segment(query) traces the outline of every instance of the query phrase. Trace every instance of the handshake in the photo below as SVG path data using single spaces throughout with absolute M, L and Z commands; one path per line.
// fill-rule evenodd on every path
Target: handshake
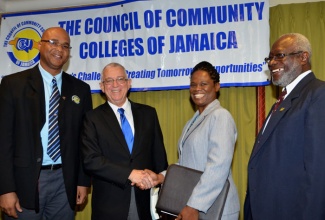
M 164 175 L 162 174 L 157 174 L 152 171 L 147 169 L 143 170 L 139 170 L 133 169 L 128 179 L 131 181 L 131 185 L 134 186 L 134 185 L 143 190 L 149 189 L 164 182 Z

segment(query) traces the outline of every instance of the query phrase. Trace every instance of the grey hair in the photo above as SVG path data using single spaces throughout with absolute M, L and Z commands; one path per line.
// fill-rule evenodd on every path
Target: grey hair
M 101 82 L 103 79 L 103 74 L 106 68 L 113 67 L 119 67 L 123 69 L 123 71 L 127 77 L 127 75 L 126 70 L 124 66 L 120 64 L 115 62 L 110 62 L 112 63 L 107 64 L 103 69 L 101 73 Z
M 308 52 L 309 56 L 308 58 L 308 62 L 311 63 L 312 52 L 311 45 L 308 39 L 303 35 L 299 33 L 289 33 L 281 36 L 281 38 L 284 37 L 289 37 L 295 39 L 293 45 L 296 51 L 304 51 Z

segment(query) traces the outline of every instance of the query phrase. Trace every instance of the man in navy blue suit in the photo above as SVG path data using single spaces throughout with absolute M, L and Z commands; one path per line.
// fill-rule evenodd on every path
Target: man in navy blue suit
M 276 110 L 271 110 L 256 140 L 248 165 L 248 186 L 245 204 L 245 219 L 264 220 L 297 220 L 302 219 L 325 220 L 325 174 L 324 170 L 325 164 L 325 82 L 317 79 L 311 69 L 311 57 L 312 53 L 311 46 L 307 38 L 300 34 L 293 33 L 281 36 L 272 46 L 269 57 L 265 58 L 271 74 L 273 84 L 282 87 L 287 93 L 283 100 Z

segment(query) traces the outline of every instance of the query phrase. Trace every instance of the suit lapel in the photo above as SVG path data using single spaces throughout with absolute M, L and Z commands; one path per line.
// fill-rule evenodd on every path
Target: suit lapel
M 292 105 L 292 101 L 299 97 L 301 91 L 311 80 L 315 79 L 315 75 L 311 72 L 300 81 L 291 92 L 284 100 L 279 106 L 277 111 L 272 114 L 270 119 L 268 123 L 263 132 L 263 130 L 260 131 L 255 142 L 250 160 L 252 160 L 255 156 L 260 150 L 276 128 L 276 127 L 279 123 L 283 117 L 285 117 L 286 112 L 290 109 Z
M 39 127 L 41 130 L 46 120 L 45 103 L 44 87 L 43 80 L 37 64 L 35 67 L 34 67 L 29 71 L 30 75 L 28 78 L 28 82 L 33 92 L 27 95 L 31 100 L 31 104 L 30 106 L 31 110 L 31 114 L 29 114 L 36 117 L 31 121 L 39 121 Z
M 182 147 L 185 142 L 190 135 L 192 133 L 193 133 L 209 114 L 215 109 L 220 107 L 220 102 L 216 99 L 206 107 L 206 108 L 200 115 L 198 111 L 194 114 L 192 120 L 187 123 L 186 128 L 183 132 L 182 137 L 180 144 L 181 144 L 180 151 L 182 151 Z
M 263 130 L 260 131 L 254 146 L 251 158 L 253 158 L 261 148 L 265 142 L 270 136 L 276 127 L 279 122 L 281 121 L 282 117 L 284 117 L 285 113 L 291 108 L 291 101 L 288 96 L 280 105 L 278 108 L 278 111 L 272 113 L 268 122 L 268 123 L 264 129 L 264 133 Z
M 119 124 L 115 114 L 112 109 L 106 101 L 102 106 L 103 113 L 103 117 L 106 122 L 106 124 L 110 131 L 115 135 L 117 139 L 123 147 L 124 150 L 128 153 L 130 154 L 125 138 L 121 128 Z
M 134 141 L 133 145 L 132 154 L 134 154 L 138 149 L 140 145 L 139 141 L 140 141 L 141 134 L 142 128 L 141 130 L 141 125 L 142 125 L 144 120 L 143 119 L 143 115 L 145 115 L 144 113 L 139 110 L 137 104 L 129 100 L 131 104 L 131 108 L 134 122 Z
M 74 84 L 70 83 L 69 84 L 69 79 L 70 80 L 67 73 L 63 72 L 62 75 L 62 82 L 60 98 L 59 103 L 59 115 L 62 115 L 64 112 L 64 108 L 66 104 L 66 100 L 71 98 L 73 94 L 72 95 L 72 90 L 71 86 Z M 60 121 L 60 118 L 59 119 Z
M 187 139 L 192 132 L 201 124 L 204 119 L 206 115 L 200 115 L 198 110 L 192 118 L 190 122 L 189 120 L 189 124 L 188 122 L 186 128 L 184 131 L 182 141 L 182 146 L 183 144 Z

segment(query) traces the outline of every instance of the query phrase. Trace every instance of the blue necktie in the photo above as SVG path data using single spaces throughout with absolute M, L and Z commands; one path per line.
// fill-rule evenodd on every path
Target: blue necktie
M 48 144 L 47 153 L 54 162 L 60 157 L 60 139 L 59 135 L 58 116 L 58 111 L 60 95 L 58 90 L 57 83 L 55 78 L 53 78 L 52 83 L 52 93 L 50 98 L 49 109 L 49 126 L 48 133 L 49 131 L 48 138 Z
M 123 108 L 119 108 L 118 111 L 120 113 L 120 117 L 122 130 L 123 133 L 128 146 L 130 152 L 132 152 L 133 143 L 134 139 L 131 127 L 127 119 L 124 114 L 124 110 Z

